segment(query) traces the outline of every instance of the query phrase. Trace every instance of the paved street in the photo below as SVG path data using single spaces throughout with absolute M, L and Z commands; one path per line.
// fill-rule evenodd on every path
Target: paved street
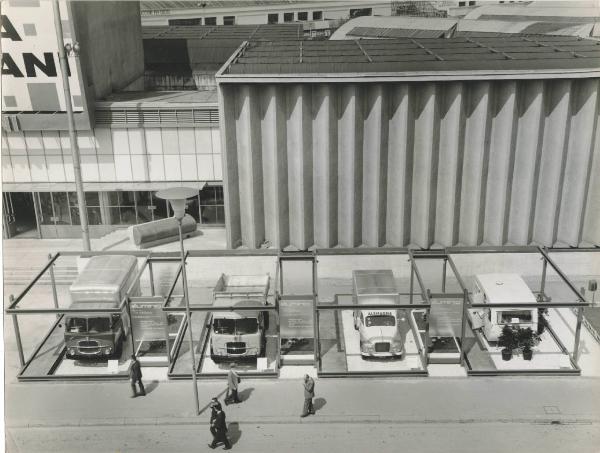
M 419 379 L 317 379 L 315 404 L 317 415 L 304 419 L 298 417 L 302 401 L 301 383 L 297 380 L 244 380 L 241 386 L 242 404 L 225 407 L 232 435 L 240 451 L 262 451 L 272 445 L 283 451 L 398 451 L 398 442 L 416 451 L 504 451 L 508 446 L 524 448 L 528 451 L 576 452 L 597 452 L 600 444 L 600 381 L 594 378 L 429 378 Z M 10 452 L 59 451 L 81 451 L 83 444 L 88 452 L 127 451 L 204 451 L 210 436 L 207 430 L 208 412 L 194 418 L 191 381 L 148 382 L 149 394 L 144 398 L 130 399 L 128 383 L 51 383 L 13 384 L 5 400 Z M 224 391 L 225 382 L 203 381 L 199 383 L 201 407 L 205 408 L 210 398 Z

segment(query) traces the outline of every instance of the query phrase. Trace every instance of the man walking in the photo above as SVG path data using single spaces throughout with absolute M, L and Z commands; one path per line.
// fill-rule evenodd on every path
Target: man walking
M 227 405 L 231 403 L 239 403 L 240 401 L 238 395 L 238 385 L 241 381 L 239 375 L 235 372 L 234 368 L 236 367 L 235 363 L 232 363 L 229 370 L 227 380 L 228 385 L 226 399 L 225 397 L 225 402 Z
M 224 444 L 224 449 L 227 450 L 231 449 L 231 445 L 227 436 L 227 430 L 226 417 L 224 412 L 218 401 L 215 405 L 214 400 L 211 404 L 211 407 L 214 411 L 214 419 L 211 414 L 211 428 L 210 430 L 213 435 L 213 440 L 209 447 L 214 450 L 219 442 Z
M 303 383 L 304 389 L 304 402 L 303 411 L 300 417 L 305 417 L 311 414 L 315 414 L 312 400 L 314 396 L 314 380 L 307 374 L 305 374 Z
M 146 394 L 142 380 L 141 366 L 134 353 L 131 357 L 132 362 L 129 371 L 131 385 L 132 391 L 132 399 L 138 396 L 136 385 L 136 383 L 140 386 L 140 395 L 145 396 Z

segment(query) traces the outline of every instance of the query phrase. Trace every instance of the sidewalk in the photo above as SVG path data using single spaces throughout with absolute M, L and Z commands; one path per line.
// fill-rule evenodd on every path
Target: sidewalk
M 277 381 L 243 380 L 240 387 L 241 404 L 225 406 L 229 422 L 263 424 L 334 423 L 486 423 L 495 422 L 526 423 L 600 423 L 600 385 L 596 378 L 526 378 L 460 379 L 431 378 L 423 379 L 316 379 L 315 417 L 299 418 L 303 397 L 301 380 Z M 147 397 L 130 398 L 130 387 L 127 381 L 119 383 L 40 383 L 12 384 L 6 395 L 6 423 L 9 428 L 22 427 L 116 426 L 129 425 L 193 425 L 206 423 L 209 416 L 208 404 L 213 396 L 219 395 L 222 401 L 226 385 L 224 381 L 199 381 L 198 385 L 202 414 L 195 416 L 191 381 L 146 382 Z

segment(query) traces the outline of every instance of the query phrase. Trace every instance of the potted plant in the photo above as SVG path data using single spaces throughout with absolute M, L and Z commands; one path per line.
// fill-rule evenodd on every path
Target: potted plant
M 518 346 L 518 341 L 515 329 L 507 324 L 503 327 L 501 335 L 498 338 L 498 347 L 502 347 L 502 359 L 506 361 L 510 360 L 512 358 L 513 350 Z
M 538 335 L 532 331 L 530 327 L 523 329 L 519 329 L 517 334 L 518 340 L 518 346 L 522 351 L 524 360 L 531 360 L 533 352 L 532 348 L 536 345 L 539 339 Z

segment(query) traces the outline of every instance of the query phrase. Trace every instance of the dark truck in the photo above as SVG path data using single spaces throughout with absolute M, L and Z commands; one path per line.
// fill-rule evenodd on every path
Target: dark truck
M 111 309 L 118 308 L 132 285 L 138 273 L 137 258 L 129 255 L 104 255 L 92 257 L 70 288 L 71 304 L 69 309 Z M 129 331 L 129 320 L 125 310 L 121 313 L 76 313 L 64 315 L 66 358 L 93 358 L 97 359 L 114 358 L 120 358 L 123 342 Z M 131 291 L 130 295 L 135 296 L 140 294 L 139 280 Z

